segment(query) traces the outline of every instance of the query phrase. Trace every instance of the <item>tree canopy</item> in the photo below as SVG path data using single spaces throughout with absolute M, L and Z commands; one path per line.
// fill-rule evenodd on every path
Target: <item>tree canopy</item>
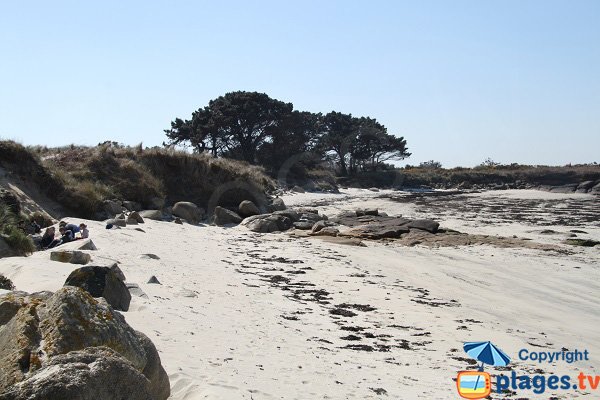
M 369 169 L 375 170 L 386 161 L 403 159 L 409 155 L 404 138 L 389 134 L 386 127 L 375 119 L 368 117 L 358 117 L 333 111 L 325 115 L 293 109 L 293 104 L 274 99 L 263 93 L 238 91 L 229 93 L 210 101 L 208 105 L 193 112 L 190 120 L 177 118 L 171 122 L 171 128 L 165 131 L 169 140 L 168 144 L 189 144 L 198 152 L 209 152 L 216 156 L 228 157 L 262 165 L 273 172 L 294 157 L 313 163 L 323 160 L 333 160 L 339 168 L 340 174 L 346 175 Z

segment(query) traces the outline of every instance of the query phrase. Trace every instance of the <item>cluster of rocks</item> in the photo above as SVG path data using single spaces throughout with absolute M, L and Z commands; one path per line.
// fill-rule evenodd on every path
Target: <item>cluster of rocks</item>
M 600 194 L 600 180 L 595 181 L 587 181 L 579 183 L 562 185 L 558 186 L 540 186 L 539 189 L 555 193 L 583 193 Z
M 124 284 L 124 277 L 118 267 L 86 266 L 74 271 L 67 280 L 64 287 L 54 293 L 44 292 L 29 294 L 22 292 L 12 292 L 0 297 L 0 398 L 4 400 L 37 400 L 47 399 L 106 400 L 118 398 L 137 400 L 164 400 L 170 396 L 170 384 L 154 344 L 143 333 L 133 330 L 116 308 L 127 309 L 129 305 L 128 291 Z

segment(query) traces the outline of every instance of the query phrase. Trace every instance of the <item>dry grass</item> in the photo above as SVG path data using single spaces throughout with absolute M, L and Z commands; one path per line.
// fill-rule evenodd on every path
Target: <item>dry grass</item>
M 120 146 L 114 143 L 105 143 L 95 147 L 71 146 L 56 148 L 37 147 L 27 148 L 13 142 L 0 142 L 10 150 L 9 162 L 5 162 L 9 169 L 27 177 L 30 169 L 37 168 L 50 179 L 34 181 L 48 194 L 77 216 L 92 218 L 97 215 L 103 200 L 116 199 L 135 201 L 148 208 L 155 198 L 167 199 L 167 204 L 179 201 L 190 201 L 206 207 L 211 200 L 217 205 L 236 206 L 241 200 L 250 199 L 259 202 L 264 202 L 264 191 L 274 188 L 274 182 L 265 174 L 263 169 L 246 163 L 227 159 L 217 159 L 205 154 L 191 154 L 181 151 L 161 148 L 145 149 L 140 146 L 130 147 Z M 25 163 L 18 160 L 27 159 Z

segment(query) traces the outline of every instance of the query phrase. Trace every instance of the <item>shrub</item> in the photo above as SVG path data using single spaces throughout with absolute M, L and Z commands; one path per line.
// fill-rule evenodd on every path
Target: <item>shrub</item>
M 34 244 L 31 238 L 24 232 L 15 226 L 11 225 L 3 227 L 3 238 L 8 245 L 19 255 L 24 256 L 33 253 L 36 249 Z
M 4 275 L 0 274 L 0 289 L 9 290 L 13 290 L 16 288 L 15 287 L 11 280 L 5 277 Z

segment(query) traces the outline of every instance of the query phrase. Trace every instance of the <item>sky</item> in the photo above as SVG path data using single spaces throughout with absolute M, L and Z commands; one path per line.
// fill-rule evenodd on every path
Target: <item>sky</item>
M 235 90 L 257 91 L 294 104 L 295 109 L 326 113 L 332 110 L 376 118 L 393 134 L 404 137 L 412 156 L 402 162 L 414 165 L 427 160 L 437 160 L 445 166 L 474 166 L 491 157 L 495 162 L 559 165 L 600 161 L 600 0 L 444 1 L 164 1 L 55 1 L 9 1 L 0 3 L 0 137 L 32 145 L 97 144 L 109 139 L 127 144 L 161 145 L 166 139 L 163 132 L 176 117 L 190 118 L 192 112 L 217 97 Z

